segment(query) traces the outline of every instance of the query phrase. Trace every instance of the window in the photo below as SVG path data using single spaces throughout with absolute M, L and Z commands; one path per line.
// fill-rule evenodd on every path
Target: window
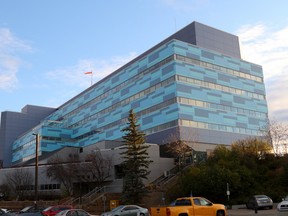
M 176 206 L 191 206 L 192 204 L 191 205 L 191 200 L 189 199 L 179 199 L 181 200 L 176 200 L 175 205 Z
M 79 216 L 87 216 L 89 215 L 85 212 L 81 210 L 79 210 L 77 211 L 78 215 Z
M 198 198 L 194 198 L 196 199 L 193 199 L 195 205 L 201 205 L 200 200 Z
M 203 198 L 199 198 L 199 200 L 202 206 L 209 206 L 213 204 L 209 201 Z

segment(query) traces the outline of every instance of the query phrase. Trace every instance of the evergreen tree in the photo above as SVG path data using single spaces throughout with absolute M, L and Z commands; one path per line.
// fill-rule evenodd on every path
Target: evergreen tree
M 150 174 L 149 167 L 150 163 L 152 162 L 149 157 L 147 150 L 149 146 L 145 144 L 145 134 L 140 131 L 135 114 L 132 109 L 131 111 L 130 109 L 127 126 L 121 131 L 126 134 L 122 136 L 125 148 L 124 152 L 122 152 L 124 173 L 123 183 L 122 202 L 129 204 L 140 204 L 141 200 L 148 192 L 143 181 Z

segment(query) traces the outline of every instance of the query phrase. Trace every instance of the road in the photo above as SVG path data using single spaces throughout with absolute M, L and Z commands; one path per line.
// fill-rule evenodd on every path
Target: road
M 243 209 L 228 209 L 227 212 L 227 216 L 288 216 L 288 212 L 278 212 L 275 207 L 274 209 L 270 210 L 258 210 L 257 213 L 253 210 Z

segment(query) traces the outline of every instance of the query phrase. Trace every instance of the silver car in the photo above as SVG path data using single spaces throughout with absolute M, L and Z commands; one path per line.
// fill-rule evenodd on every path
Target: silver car
M 263 208 L 261 209 L 267 208 L 272 209 L 273 207 L 273 202 L 271 198 L 265 195 L 254 195 L 249 198 L 246 204 L 247 209 L 253 209 L 257 208 L 258 209 Z
M 57 213 L 55 216 L 94 216 L 82 209 L 68 209 Z
M 101 216 L 149 216 L 149 210 L 146 208 L 141 207 L 136 205 L 121 205 L 117 207 L 108 212 L 102 213 Z

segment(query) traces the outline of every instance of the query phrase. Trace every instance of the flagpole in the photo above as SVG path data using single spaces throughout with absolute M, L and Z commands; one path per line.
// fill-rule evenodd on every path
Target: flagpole
M 91 71 L 87 71 L 89 72 L 85 72 L 84 74 L 88 74 L 91 75 L 90 78 L 90 83 L 92 87 L 93 81 L 93 72 Z
M 93 83 L 93 71 L 91 74 L 91 87 Z

